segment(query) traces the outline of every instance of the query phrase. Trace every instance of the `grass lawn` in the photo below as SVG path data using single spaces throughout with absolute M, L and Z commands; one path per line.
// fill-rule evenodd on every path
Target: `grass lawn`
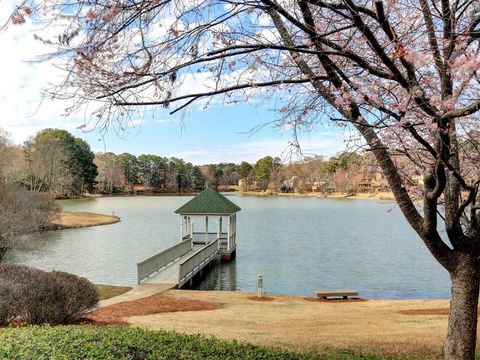
M 127 292 L 133 288 L 129 287 L 119 286 L 105 285 L 97 284 L 95 285 L 96 287 L 101 301 L 102 300 L 109 299 Z
M 119 217 L 113 215 L 109 215 L 99 214 L 88 212 L 83 212 L 63 211 L 56 218 L 51 221 L 52 228 L 54 229 L 77 228 L 93 226 L 104 225 L 112 224 L 120 221 Z

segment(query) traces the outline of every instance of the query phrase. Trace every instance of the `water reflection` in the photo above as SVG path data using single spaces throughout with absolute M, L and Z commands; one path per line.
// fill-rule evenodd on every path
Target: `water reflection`
M 202 290 L 220 290 L 233 291 L 237 290 L 236 279 L 237 279 L 236 266 L 236 260 L 231 260 L 233 261 L 221 263 L 219 260 L 210 270 L 196 288 Z

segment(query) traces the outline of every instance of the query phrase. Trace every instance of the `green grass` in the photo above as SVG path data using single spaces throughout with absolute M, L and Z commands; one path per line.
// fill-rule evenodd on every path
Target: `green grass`
M 100 300 L 103 300 L 115 297 L 124 293 L 127 292 L 133 288 L 129 287 L 117 286 L 106 285 L 96 284 L 95 286 L 97 289 L 99 296 Z
M 158 331 L 151 331 L 124 326 L 115 326 L 99 327 L 83 326 L 67 326 L 45 327 L 33 326 L 18 328 L 10 328 L 0 329 L 0 359 L 132 359 L 140 360 L 153 359 L 172 359 L 205 360 L 214 359 L 271 360 L 318 359 L 345 360 L 369 360 L 392 359 L 392 357 L 380 357 L 366 354 L 356 351 L 329 349 L 322 350 L 322 355 L 308 353 L 300 354 L 276 348 L 270 348 L 233 341 L 225 341 L 197 335 L 184 335 L 172 332 Z

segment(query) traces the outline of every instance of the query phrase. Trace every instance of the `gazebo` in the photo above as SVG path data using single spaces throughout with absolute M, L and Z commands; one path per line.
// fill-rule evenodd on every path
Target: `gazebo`
M 181 216 L 181 241 L 192 241 L 192 245 L 205 245 L 219 238 L 219 250 L 222 260 L 230 260 L 234 258 L 236 253 L 236 213 L 242 209 L 212 188 L 207 188 L 174 212 Z

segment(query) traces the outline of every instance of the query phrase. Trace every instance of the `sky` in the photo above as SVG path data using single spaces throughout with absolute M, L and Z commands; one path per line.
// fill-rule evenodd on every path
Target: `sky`
M 93 151 L 121 153 L 128 152 L 136 155 L 149 154 L 181 158 L 196 165 L 224 162 L 239 163 L 243 161 L 253 162 L 267 155 L 280 157 L 286 161 L 290 159 L 289 142 L 293 136 L 290 131 L 268 125 L 256 132 L 250 133 L 251 129 L 276 119 L 276 114 L 271 103 L 251 105 L 245 104 L 224 106 L 217 104 L 204 110 L 200 107 L 192 108 L 181 114 L 170 115 L 168 111 L 157 107 L 133 119 L 127 129 L 118 130 L 113 126 L 103 133 L 90 126 L 79 130 L 85 120 L 85 114 L 64 117 L 66 103 L 50 100 L 42 97 L 43 90 L 62 80 L 65 74 L 50 63 L 35 61 L 37 55 L 46 54 L 45 45 L 34 39 L 30 26 L 28 23 L 20 26 L 11 26 L 0 32 L 0 43 L 2 54 L 0 58 L 0 127 L 9 132 L 12 141 L 17 144 L 22 143 L 41 129 L 48 128 L 58 128 L 67 130 L 88 142 Z M 333 127 L 323 128 L 319 126 L 309 133 L 301 136 L 300 141 L 304 155 L 322 155 L 328 157 L 345 149 L 344 134 L 343 130 Z M 0 1 L 0 21 L 6 19 L 11 10 L 12 1 Z

